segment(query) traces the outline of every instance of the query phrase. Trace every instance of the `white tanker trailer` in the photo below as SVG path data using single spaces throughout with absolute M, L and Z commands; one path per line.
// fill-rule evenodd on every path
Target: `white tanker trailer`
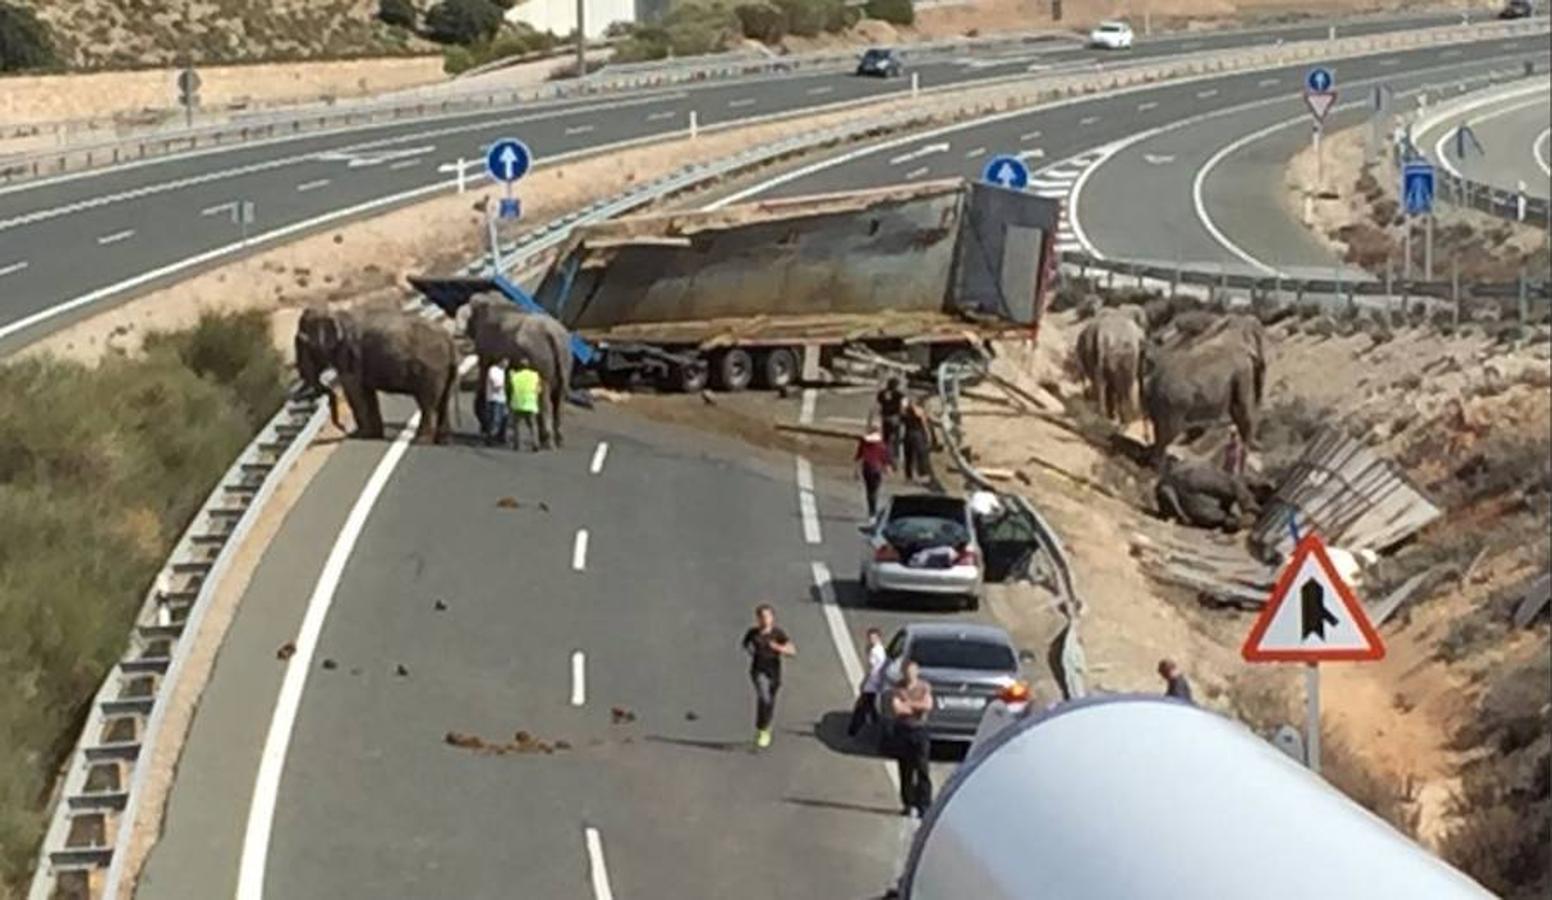
M 1238 723 L 1187 703 L 1151 696 L 1110 696 L 1074 701 L 1018 717 L 978 739 L 916 833 L 896 895 L 907 900 L 1098 900 L 1250 900 L 1328 900 L 1332 898 L 1431 900 L 1492 897 L 1483 888 L 1423 849 Z

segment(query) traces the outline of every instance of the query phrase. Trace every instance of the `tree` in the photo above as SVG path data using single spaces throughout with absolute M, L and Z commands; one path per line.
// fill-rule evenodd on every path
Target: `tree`
M 418 14 L 411 0 L 379 0 L 377 17 L 387 25 L 411 29 L 416 25 Z
M 868 0 L 865 9 L 867 17 L 899 25 L 911 25 L 914 21 L 914 8 L 911 0 Z
M 499 29 L 503 21 L 502 10 L 490 0 L 443 0 L 428 12 L 425 19 L 427 36 L 441 43 L 467 45 L 492 38 Z
M 734 11 L 740 23 L 742 32 L 745 37 L 767 44 L 776 44 L 785 36 L 787 25 L 787 18 L 783 11 L 767 3 L 754 3 L 737 6 Z
M 14 71 L 49 67 L 57 64 L 57 57 L 51 36 L 46 25 L 38 19 L 30 8 L 18 6 L 0 0 L 0 71 Z

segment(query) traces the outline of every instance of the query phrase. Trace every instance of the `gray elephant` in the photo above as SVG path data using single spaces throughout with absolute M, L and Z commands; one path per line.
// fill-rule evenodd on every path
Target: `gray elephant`
M 474 296 L 458 312 L 458 319 L 466 335 L 472 340 L 482 374 L 498 361 L 526 359 L 540 377 L 543 394 L 538 421 L 540 446 L 562 446 L 561 411 L 570 393 L 571 353 L 569 333 L 563 325 L 548 315 L 524 312 L 500 294 L 485 292 Z M 477 393 L 477 408 L 483 408 L 485 396 L 485 380 L 482 376 Z
M 1192 425 L 1216 422 L 1226 415 L 1232 420 L 1246 446 L 1251 448 L 1259 408 L 1257 362 L 1241 343 L 1234 340 L 1166 350 L 1149 350 L 1145 355 L 1146 375 L 1143 382 L 1142 401 L 1144 411 L 1153 428 L 1153 443 L 1150 454 L 1153 465 L 1162 462 L 1169 446 Z
M 1180 462 L 1171 457 L 1166 457 L 1155 487 L 1155 497 L 1161 518 L 1173 519 L 1190 526 L 1236 530 L 1247 520 L 1255 515 L 1257 508 L 1256 500 L 1243 480 L 1215 466 L 1201 462 Z
M 378 391 L 414 396 L 421 413 L 416 442 L 445 441 L 448 431 L 447 414 L 452 392 L 456 389 L 459 357 L 451 335 L 425 319 L 398 312 L 335 310 L 317 307 L 305 310 L 300 319 L 295 339 L 296 366 L 305 385 L 329 394 L 331 418 L 341 428 L 336 394 L 323 386 L 321 378 L 326 369 L 335 369 L 338 386 L 343 390 L 355 421 L 354 437 L 380 439 L 384 433 Z
M 1086 324 L 1077 337 L 1075 352 L 1089 395 L 1097 404 L 1102 415 L 1125 425 L 1134 414 L 1145 336 L 1141 322 L 1145 321 L 1141 306 L 1102 309 Z

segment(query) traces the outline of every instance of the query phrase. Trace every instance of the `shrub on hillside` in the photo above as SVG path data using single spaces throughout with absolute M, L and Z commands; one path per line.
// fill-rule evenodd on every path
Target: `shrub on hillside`
M 786 16 L 787 30 L 792 34 L 805 37 L 812 37 L 824 32 L 835 33 L 843 30 L 856 21 L 856 13 L 848 8 L 842 0 L 773 0 Z
M 425 30 L 428 37 L 438 42 L 447 44 L 470 45 L 480 41 L 488 41 L 496 35 L 503 21 L 502 9 L 490 0 L 443 0 L 428 11 L 425 20 Z
M 787 28 L 787 18 L 784 12 L 771 4 L 762 2 L 737 6 L 734 12 L 739 21 L 743 36 L 768 44 L 776 44 L 785 36 Z
M 14 5 L 0 0 L 0 72 L 8 72 L 51 67 L 58 63 L 53 40 L 46 25 L 38 19 L 33 10 L 27 7 Z
M 416 25 L 418 18 L 418 12 L 410 0 L 379 0 L 379 4 L 377 16 L 379 20 L 389 25 L 409 29 L 413 29 Z
M 612 60 L 621 63 L 660 59 L 668 56 L 688 56 L 701 55 L 723 50 L 729 39 L 740 32 L 740 22 L 731 10 L 718 4 L 698 5 L 677 6 L 664 18 L 661 25 L 638 26 L 632 29 L 629 37 L 618 45 Z
M 87 703 L 123 648 L 141 599 L 181 531 L 238 452 L 282 401 L 282 363 L 272 347 L 267 317 L 258 314 L 206 315 L 192 331 L 149 337 L 143 357 L 109 357 L 97 369 L 44 357 L 0 365 L 0 678 L 15 688 L 0 699 L 0 896 L 21 896 L 44 828 L 51 785 L 75 739 Z
M 914 23 L 914 8 L 911 0 L 868 0 L 865 9 L 866 17 L 894 24 L 907 26 Z

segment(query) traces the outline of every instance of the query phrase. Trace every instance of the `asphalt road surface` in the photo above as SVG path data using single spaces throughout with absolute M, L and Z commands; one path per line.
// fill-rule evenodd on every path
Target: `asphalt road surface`
M 909 79 L 873 80 L 834 72 L 726 82 L 420 120 L 167 158 L 0 190 L 0 342 L 8 345 L 60 324 L 87 305 L 119 298 L 164 276 L 185 276 L 193 268 L 241 249 L 239 227 L 231 222 L 230 203 L 248 200 L 256 204 L 255 236 L 290 227 L 300 232 L 351 216 L 369 214 L 447 189 L 451 176 L 437 168 L 463 156 L 474 171 L 491 141 L 512 134 L 525 140 L 542 163 L 572 153 L 685 129 L 691 110 L 705 126 L 909 90 Z M 916 68 L 924 88 L 1083 64 L 1101 52 L 1054 40 L 1019 50 L 931 63 Z M 1328 29 L 1324 22 L 1257 30 L 1181 35 L 1141 41 L 1127 56 L 1167 55 L 1320 37 Z M 1339 34 L 1348 35 L 1421 27 L 1450 20 L 1436 16 L 1362 20 L 1340 25 Z
M 1447 164 L 1473 181 L 1511 192 L 1519 190 L 1522 183 L 1528 197 L 1547 198 L 1552 195 L 1552 94 L 1552 85 L 1545 76 L 1537 76 L 1542 84 L 1540 90 L 1495 100 L 1485 92 L 1483 99 L 1490 102 L 1473 102 L 1415 139 L 1422 151 Z M 1463 158 L 1453 134 L 1463 124 L 1468 124 L 1482 150 L 1480 154 L 1469 145 Z

